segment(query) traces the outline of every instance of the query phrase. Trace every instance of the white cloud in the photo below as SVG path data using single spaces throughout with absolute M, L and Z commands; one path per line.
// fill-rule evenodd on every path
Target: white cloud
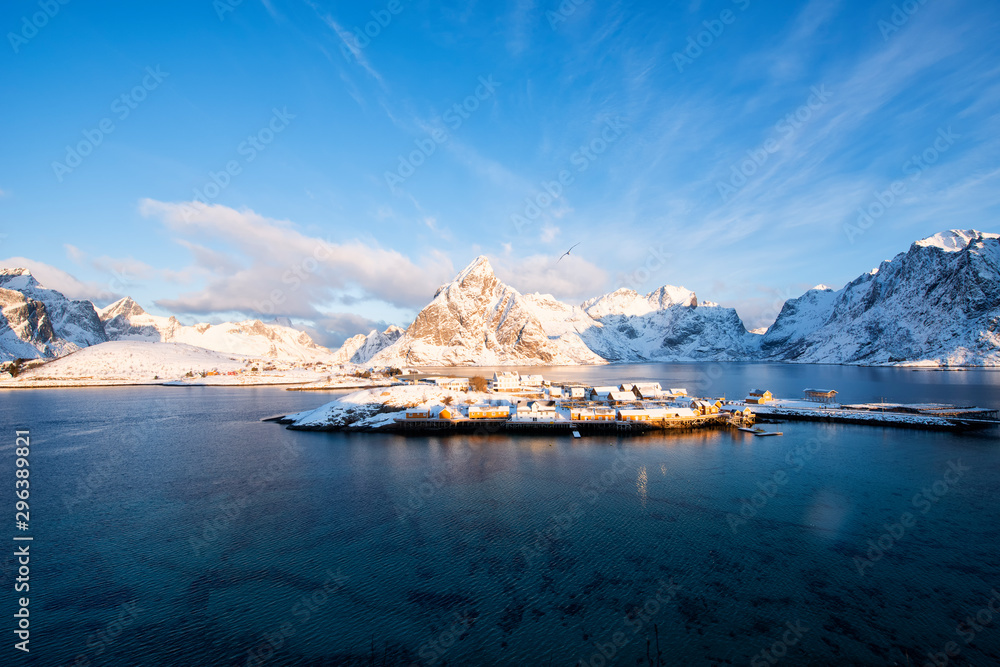
M 85 282 L 66 272 L 50 265 L 23 257 L 10 257 L 0 260 L 0 266 L 7 268 L 27 268 L 41 285 L 60 292 L 70 299 L 86 299 L 101 304 L 109 303 L 125 296 L 119 292 L 121 285 L 116 284 L 113 277 L 107 282 Z
M 329 14 L 324 12 L 314 3 L 308 2 L 319 18 L 329 27 L 334 31 L 343 44 L 340 49 L 349 51 L 356 62 L 381 84 L 384 83 L 381 74 L 376 70 L 371 65 L 365 56 L 363 50 L 359 47 L 357 39 L 350 31 L 344 28 Z
M 536 255 L 512 261 L 508 258 L 499 258 L 493 261 L 493 266 L 499 278 L 523 293 L 542 292 L 561 299 L 587 299 L 603 293 L 607 285 L 608 276 L 604 270 L 576 255 L 571 255 L 560 260 L 555 256 Z
M 206 283 L 201 289 L 156 302 L 162 307 L 179 312 L 202 313 L 237 311 L 266 315 L 277 314 L 312 319 L 319 318 L 323 304 L 337 302 L 348 291 L 357 299 L 380 301 L 402 308 L 421 307 L 431 299 L 437 287 L 454 273 L 452 263 L 438 251 L 423 257 L 417 264 L 398 252 L 368 245 L 357 240 L 338 241 L 304 235 L 292 222 L 267 218 L 247 209 L 240 211 L 220 205 L 205 205 L 198 202 L 169 203 L 146 199 L 139 202 L 142 215 L 159 218 L 176 236 L 177 241 L 192 251 L 194 265 L 184 271 L 202 270 Z
M 540 239 L 541 243 L 549 243 L 556 239 L 560 232 L 560 228 L 552 225 L 544 225 L 541 230 Z

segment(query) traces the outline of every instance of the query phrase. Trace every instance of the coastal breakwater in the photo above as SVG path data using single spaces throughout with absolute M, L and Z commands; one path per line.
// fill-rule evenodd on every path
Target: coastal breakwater
M 837 406 L 791 407 L 776 405 L 751 406 L 758 420 L 778 422 L 787 421 L 808 421 L 898 427 L 931 430 L 958 431 L 981 430 L 1000 426 L 999 411 L 974 407 L 961 407 L 936 404 L 884 404 L 879 403 Z

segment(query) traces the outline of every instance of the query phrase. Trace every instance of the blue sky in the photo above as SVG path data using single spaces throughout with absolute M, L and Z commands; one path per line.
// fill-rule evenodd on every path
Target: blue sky
M 177 314 L 187 321 L 284 316 L 312 326 L 329 345 L 378 323 L 407 324 L 438 287 L 481 253 L 489 256 L 500 277 L 524 292 L 543 291 L 574 304 L 625 285 L 644 293 L 664 284 L 684 285 L 705 299 L 736 307 L 749 327 L 770 323 L 783 301 L 820 282 L 838 287 L 924 237 L 950 227 L 1000 231 L 1000 5 L 984 0 L 881 2 L 634 2 L 499 0 L 493 2 L 205 0 L 164 3 L 3 2 L 0 83 L 4 157 L 0 168 L 0 261 L 28 265 L 49 286 L 102 303 L 128 293 L 155 314 Z M 557 257 L 577 242 L 573 255 L 556 265 Z

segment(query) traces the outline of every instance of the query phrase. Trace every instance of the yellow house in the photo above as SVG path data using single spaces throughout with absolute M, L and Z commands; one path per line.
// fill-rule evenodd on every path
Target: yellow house
M 752 389 L 745 400 L 745 403 L 762 405 L 773 400 L 774 398 L 772 393 L 768 390 L 756 389 Z
M 430 412 L 425 409 L 411 409 L 406 411 L 405 419 L 426 419 L 430 418 Z
M 508 418 L 510 414 L 510 410 L 509 406 L 494 406 L 490 405 L 484 406 L 469 406 L 469 419 L 504 419 Z

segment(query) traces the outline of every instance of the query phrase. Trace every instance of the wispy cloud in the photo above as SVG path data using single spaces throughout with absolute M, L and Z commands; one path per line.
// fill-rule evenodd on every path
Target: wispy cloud
M 510 25 L 507 42 L 507 49 L 514 56 L 520 55 L 529 48 L 531 27 L 535 13 L 535 0 L 514 0 L 514 6 L 509 21 Z
M 341 26 L 329 13 L 324 11 L 314 2 L 307 0 L 307 4 L 315 11 L 317 16 L 330 28 L 335 32 L 342 45 L 342 49 L 350 53 L 356 63 L 378 82 L 384 86 L 383 77 L 371 64 L 359 44 L 356 37 L 348 30 Z
M 268 218 L 249 210 L 240 211 L 220 205 L 209 206 L 199 203 L 170 203 L 146 199 L 139 204 L 142 215 L 159 219 L 193 255 L 194 264 L 208 276 L 204 287 L 172 299 L 157 301 L 158 305 L 176 312 L 205 313 L 234 311 L 248 313 L 261 312 L 313 319 L 320 316 L 324 309 L 348 293 L 356 293 L 355 299 L 380 301 L 403 309 L 425 305 L 438 286 L 454 272 L 450 261 L 438 252 L 425 255 L 417 264 L 400 253 L 356 240 L 342 241 L 305 235 L 293 222 Z

